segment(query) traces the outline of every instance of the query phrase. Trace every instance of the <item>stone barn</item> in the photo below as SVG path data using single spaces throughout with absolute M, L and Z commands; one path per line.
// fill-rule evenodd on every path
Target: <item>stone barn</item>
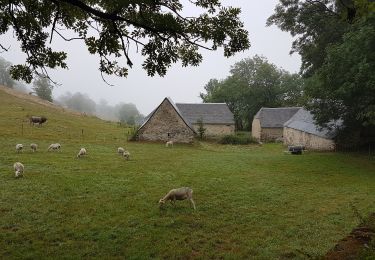
M 175 142 L 185 143 L 189 143 L 193 141 L 194 137 L 197 133 L 198 126 L 197 121 L 201 119 L 206 130 L 206 136 L 214 136 L 234 133 L 234 118 L 228 107 L 225 103 L 184 104 L 176 104 L 169 98 L 165 98 L 161 104 L 146 117 L 143 123 L 138 130 L 138 140 L 149 141 L 163 141 L 163 142 L 171 140 Z
M 206 130 L 205 133 L 206 136 L 217 136 L 224 135 L 233 134 L 235 130 L 234 116 L 225 103 L 202 103 L 196 104 L 176 103 L 176 105 L 183 116 L 191 125 L 197 133 L 199 126 L 197 121 L 201 119 L 203 121 L 203 125 Z
M 302 108 L 291 118 L 284 124 L 283 134 L 284 136 L 284 145 L 304 145 L 307 149 L 316 150 L 334 150 L 335 146 L 334 138 L 335 136 L 335 130 L 321 129 L 316 125 L 312 115 L 310 112 Z M 336 127 L 340 125 L 341 124 L 336 124 Z
M 292 107 L 270 108 L 266 108 L 262 107 L 257 113 L 254 117 L 252 124 L 252 136 L 258 140 L 263 141 L 267 141 L 282 140 L 283 136 L 283 127 L 285 122 L 289 120 L 292 116 L 296 114 L 300 107 Z

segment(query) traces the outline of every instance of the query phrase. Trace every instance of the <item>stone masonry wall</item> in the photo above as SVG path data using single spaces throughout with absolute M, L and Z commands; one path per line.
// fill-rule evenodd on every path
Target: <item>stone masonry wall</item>
M 307 149 L 316 150 L 334 150 L 335 146 L 335 144 L 333 140 L 327 139 L 308 133 L 290 128 L 284 127 L 284 144 L 287 145 L 304 145 Z
M 192 142 L 194 137 L 194 133 L 184 122 L 175 110 L 168 100 L 164 100 L 158 109 L 145 125 L 138 131 L 138 136 L 139 140 L 154 141 L 161 141 L 165 142 L 171 140 L 175 142 L 188 143 Z
M 261 141 L 274 141 L 274 140 L 283 138 L 283 128 L 262 128 L 261 131 Z
M 251 132 L 253 137 L 257 139 L 259 141 L 261 137 L 261 133 L 260 120 L 258 119 L 254 119 L 252 123 L 252 127 Z
M 211 136 L 215 136 L 226 135 L 234 134 L 235 128 L 235 126 L 234 125 L 230 125 L 212 124 L 204 124 L 203 127 L 206 128 L 205 135 L 209 137 Z M 200 127 L 196 124 L 193 124 L 194 131 L 195 130 L 198 134 L 198 128 Z

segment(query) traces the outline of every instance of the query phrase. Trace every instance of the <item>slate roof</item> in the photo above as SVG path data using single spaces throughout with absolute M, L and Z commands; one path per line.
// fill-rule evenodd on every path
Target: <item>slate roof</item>
M 257 113 L 254 117 L 254 119 L 259 119 L 261 128 L 283 128 L 284 123 L 287 121 L 301 109 L 301 107 L 292 107 L 272 108 L 268 108 L 262 107 Z
M 176 103 L 176 106 L 179 110 L 185 120 L 191 124 L 197 123 L 197 120 L 202 119 L 203 123 L 208 124 L 221 124 L 232 125 L 235 123 L 233 114 L 225 103 L 196 103 L 192 104 L 184 103 Z
M 284 125 L 284 127 L 286 127 L 298 130 L 305 132 L 324 138 L 329 139 L 333 139 L 335 136 L 335 131 L 333 130 L 324 129 L 320 129 L 316 124 L 313 118 L 313 115 L 308 111 L 302 108 L 299 111 L 287 121 Z M 333 125 L 337 127 L 341 126 L 341 122 L 338 122 Z

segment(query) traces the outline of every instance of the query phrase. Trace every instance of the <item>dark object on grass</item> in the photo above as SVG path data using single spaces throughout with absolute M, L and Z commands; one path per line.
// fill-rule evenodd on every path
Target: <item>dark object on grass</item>
M 41 125 L 47 121 L 47 118 L 43 116 L 31 116 L 30 119 L 30 126 L 32 123 L 32 125 L 36 124 Z
M 300 155 L 302 154 L 303 150 L 305 150 L 305 147 L 301 145 L 296 145 L 298 146 L 290 146 L 289 145 L 288 150 L 291 154 Z

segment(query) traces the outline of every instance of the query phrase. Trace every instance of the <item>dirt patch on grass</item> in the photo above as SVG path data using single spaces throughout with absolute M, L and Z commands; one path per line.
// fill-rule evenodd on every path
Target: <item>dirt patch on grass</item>
M 373 214 L 369 217 L 369 221 L 360 225 L 356 228 L 352 230 L 352 231 L 348 236 L 341 240 L 325 255 L 324 259 L 329 260 L 341 260 L 358 259 L 359 255 L 364 249 L 368 248 L 370 243 L 372 239 L 375 239 L 375 227 L 370 223 L 375 223 L 375 213 L 371 213 Z

